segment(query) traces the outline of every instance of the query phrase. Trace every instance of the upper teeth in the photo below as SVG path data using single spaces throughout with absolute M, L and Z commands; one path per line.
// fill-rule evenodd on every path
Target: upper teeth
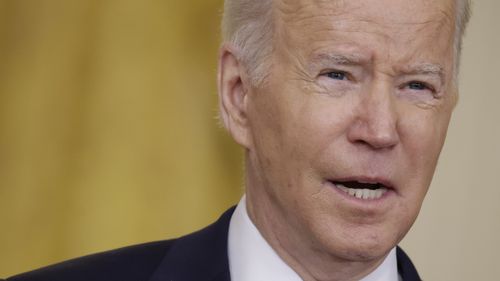
M 359 189 L 349 188 L 341 184 L 335 184 L 336 187 L 348 194 L 357 198 L 370 200 L 377 199 L 381 198 L 387 191 L 387 189 L 385 188 L 380 188 L 375 190 L 365 189 Z

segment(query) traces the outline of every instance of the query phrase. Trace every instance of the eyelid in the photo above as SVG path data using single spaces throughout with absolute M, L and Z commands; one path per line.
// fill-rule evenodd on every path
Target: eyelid
M 414 79 L 404 83 L 400 86 L 400 89 L 403 90 L 409 86 L 409 84 L 414 83 L 414 82 L 423 84 L 425 88 L 421 90 L 410 89 L 408 88 L 409 91 L 414 91 L 415 94 L 421 96 L 426 96 L 430 95 L 434 99 L 438 100 L 443 98 L 444 94 L 440 85 L 439 84 L 437 88 L 433 83 L 423 81 L 421 80 Z
M 347 72 L 342 70 L 330 68 L 320 71 L 320 75 L 323 75 L 334 72 L 343 73 L 347 73 Z
M 319 76 L 326 76 L 327 74 L 334 73 L 340 73 L 344 75 L 347 79 L 352 81 L 354 80 L 354 76 L 349 72 L 344 70 L 334 69 L 328 69 L 321 71 L 319 74 Z
M 435 92 L 437 91 L 435 86 L 432 83 L 420 80 L 411 80 L 409 81 L 404 83 L 401 88 L 406 87 L 413 83 L 417 83 L 421 84 L 429 90 L 433 92 Z

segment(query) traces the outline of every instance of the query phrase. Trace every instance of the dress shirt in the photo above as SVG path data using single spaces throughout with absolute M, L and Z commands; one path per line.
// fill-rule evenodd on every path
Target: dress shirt
M 246 198 L 244 195 L 238 205 L 230 221 L 228 241 L 228 252 L 231 281 L 300 281 L 302 280 L 298 274 L 284 262 L 262 236 L 248 215 L 246 205 Z M 360 281 L 396 281 L 400 280 L 397 270 L 396 248 L 393 248 L 383 262 L 371 273 Z

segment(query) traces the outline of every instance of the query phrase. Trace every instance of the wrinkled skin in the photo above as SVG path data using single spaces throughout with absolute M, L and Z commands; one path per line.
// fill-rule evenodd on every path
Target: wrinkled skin
M 246 148 L 246 189 L 249 215 L 267 241 L 288 264 L 305 280 L 358 280 L 372 271 L 381 263 L 388 253 L 405 235 L 415 220 L 431 181 L 444 140 L 457 95 L 454 79 L 454 54 L 453 45 L 455 5 L 453 0 L 386 0 L 314 1 L 283 1 L 276 5 L 276 34 L 272 68 L 264 86 L 256 88 L 250 84 L 244 68 L 228 45 L 222 49 L 219 81 L 222 117 L 224 123 L 236 141 Z M 343 179 L 364 180 L 387 183 L 391 188 L 383 198 L 376 200 L 358 200 L 340 192 L 331 182 Z

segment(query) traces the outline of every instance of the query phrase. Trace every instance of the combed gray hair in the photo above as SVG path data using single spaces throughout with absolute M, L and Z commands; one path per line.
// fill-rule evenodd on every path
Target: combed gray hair
M 273 32 L 274 28 L 273 7 L 273 0 L 225 0 L 224 5 L 224 12 L 222 22 L 222 33 L 224 42 L 230 43 L 236 48 L 237 56 L 242 62 L 247 71 L 253 85 L 257 86 L 263 83 L 268 73 L 270 66 L 269 58 L 273 51 Z
M 457 0 L 457 12 L 455 24 L 455 44 L 454 42 L 455 50 L 455 79 L 457 75 L 458 76 L 460 60 L 462 48 L 463 38 L 465 34 L 466 28 L 469 21 L 472 13 L 471 4 L 471 0 Z
M 269 72 L 271 61 L 270 57 L 273 51 L 273 41 L 274 27 L 273 8 L 274 0 L 225 0 L 224 5 L 224 11 L 222 23 L 222 33 L 224 42 L 230 44 L 236 48 L 236 55 L 242 62 L 247 71 L 253 85 L 260 86 L 264 83 Z M 457 12 L 455 23 L 455 42 L 454 44 L 456 56 L 455 63 L 455 74 L 458 74 L 458 68 L 463 38 L 467 24 L 471 15 L 471 0 L 456 0 Z

